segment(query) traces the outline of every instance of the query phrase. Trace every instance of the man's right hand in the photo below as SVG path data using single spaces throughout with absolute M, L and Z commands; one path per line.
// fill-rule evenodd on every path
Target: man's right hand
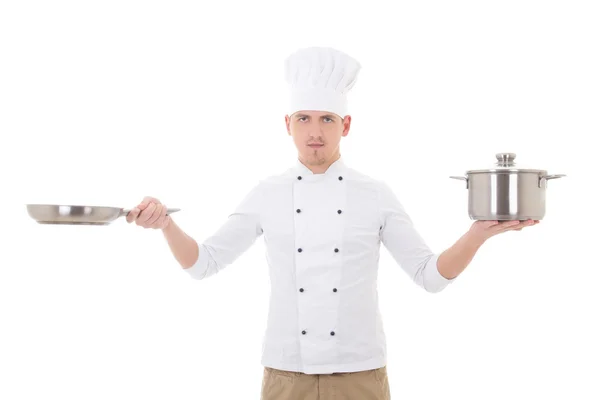
M 167 206 L 163 205 L 158 199 L 152 197 L 146 196 L 140 204 L 134 208 L 127 214 L 126 219 L 128 223 L 133 223 L 146 229 L 165 229 L 169 224 L 171 219 L 169 215 L 167 215 Z

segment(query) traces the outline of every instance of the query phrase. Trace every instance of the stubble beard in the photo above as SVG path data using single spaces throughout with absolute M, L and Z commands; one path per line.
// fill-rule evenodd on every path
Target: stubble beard
M 326 161 L 326 159 L 322 153 L 320 153 L 319 149 L 314 149 L 309 155 L 306 160 L 308 164 L 316 166 L 324 164 Z

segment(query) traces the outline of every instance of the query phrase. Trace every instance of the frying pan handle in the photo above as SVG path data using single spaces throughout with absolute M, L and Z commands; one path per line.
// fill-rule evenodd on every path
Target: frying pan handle
M 167 215 L 180 211 L 180 209 L 178 208 L 168 208 L 167 211 Z M 130 209 L 123 209 L 121 212 L 120 216 L 125 216 L 132 210 Z

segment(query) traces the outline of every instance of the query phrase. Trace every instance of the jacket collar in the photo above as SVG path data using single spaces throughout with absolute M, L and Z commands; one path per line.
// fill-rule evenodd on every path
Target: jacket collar
M 341 156 L 337 160 L 332 163 L 324 173 L 315 173 L 306 166 L 298 159 L 296 159 L 294 168 L 293 169 L 293 173 L 297 176 L 316 178 L 320 176 L 329 177 L 335 177 L 336 179 L 340 176 L 343 176 L 346 170 L 346 166 Z

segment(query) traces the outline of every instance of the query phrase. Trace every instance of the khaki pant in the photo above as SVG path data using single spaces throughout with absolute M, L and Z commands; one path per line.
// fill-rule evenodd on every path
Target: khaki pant
M 296 372 L 284 371 L 267 367 L 264 368 L 261 396 L 261 400 L 390 400 L 390 390 L 386 366 L 376 369 L 356 372 L 325 374 L 307 374 Z

